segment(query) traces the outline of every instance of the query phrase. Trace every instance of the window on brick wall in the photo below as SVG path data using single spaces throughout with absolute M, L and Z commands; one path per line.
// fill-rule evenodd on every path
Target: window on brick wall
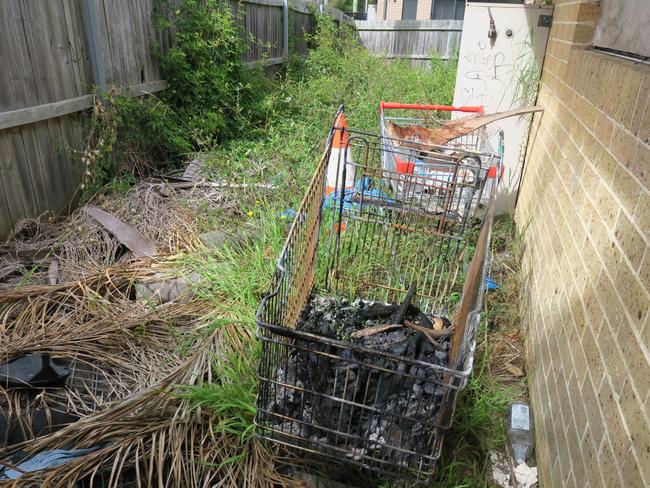
M 402 20 L 415 20 L 417 17 L 417 0 L 404 0 L 403 3 Z
M 465 2 L 464 0 L 432 0 L 431 19 L 441 19 L 445 20 L 452 19 L 461 20 L 464 18 Z
M 601 0 L 600 13 L 593 40 L 593 45 L 602 50 L 646 60 L 650 60 L 650 0 Z

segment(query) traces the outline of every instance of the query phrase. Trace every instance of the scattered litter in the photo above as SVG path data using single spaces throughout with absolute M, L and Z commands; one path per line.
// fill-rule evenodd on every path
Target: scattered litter
M 188 275 L 181 277 L 171 277 L 167 274 L 163 273 L 157 273 L 150 277 L 145 281 L 135 283 L 136 299 L 141 300 L 153 301 L 158 304 L 167 303 L 171 301 L 187 302 L 194 297 L 192 288 L 200 279 L 200 274 L 193 272 Z
M 492 470 L 492 480 L 494 484 L 501 488 L 529 488 L 537 482 L 537 468 L 528 466 L 525 462 L 520 464 L 513 468 L 512 459 L 500 451 L 493 450 L 489 452 Z
M 5 358 L 22 358 L 26 351 L 39 352 L 41 356 L 33 355 L 31 369 L 10 381 L 19 388 L 0 388 L 0 449 L 5 449 L 19 442 L 28 441 L 57 431 L 80 418 L 99 412 L 165 378 L 186 356 L 179 344 L 191 347 L 203 339 L 196 334 L 196 328 L 205 322 L 211 311 L 210 305 L 197 299 L 173 300 L 160 307 L 153 307 L 143 300 L 135 300 L 135 284 L 169 275 L 178 267 L 161 258 L 157 262 L 133 261 L 128 265 L 110 268 L 79 281 L 55 286 L 43 285 L 29 285 L 0 293 L 0 321 L 3 325 L 3 354 Z M 5 366 L 0 381 L 4 387 L 16 373 L 10 364 Z M 38 450 L 50 450 L 69 445 L 54 443 Z M 43 367 L 44 355 L 39 350 L 53 351 Z M 45 389 L 24 388 L 27 384 Z M 73 439 L 70 445 L 78 445 Z
M 155 243 L 149 239 L 143 237 L 133 225 L 124 222 L 107 212 L 97 207 L 88 206 L 83 208 L 83 211 L 95 219 L 112 234 L 124 245 L 133 252 L 136 257 L 151 257 L 157 254 Z
M 246 189 L 250 188 L 261 189 L 275 189 L 275 185 L 260 183 L 231 183 L 223 181 L 219 182 L 207 181 L 191 181 L 177 180 L 179 181 L 165 182 L 153 185 L 162 195 L 171 196 L 176 190 L 196 188 L 201 187 L 219 189 Z
M 494 280 L 489 277 L 486 277 L 485 280 L 485 285 L 488 290 L 494 290 L 499 288 L 499 286 Z
M 292 220 L 294 219 L 296 215 L 296 211 L 292 208 L 288 208 L 281 213 L 280 216 L 281 219 Z
M 189 162 L 183 173 L 183 178 L 187 180 L 194 181 L 199 181 L 204 178 L 205 160 L 196 158 Z
M 48 282 L 49 285 L 54 285 L 58 284 L 59 280 L 59 263 L 57 259 L 52 259 L 49 266 L 47 274 Z
M 67 450 L 60 449 L 41 452 L 35 455 L 28 460 L 21 463 L 14 467 L 17 469 L 5 469 L 1 474 L 0 479 L 18 479 L 24 474 L 64 465 L 73 460 L 98 450 L 100 446 L 91 448 Z
M 134 254 L 97 220 L 80 208 L 67 217 L 59 219 L 47 215 L 19 220 L 6 243 L 0 244 L 0 290 L 10 290 L 18 285 L 35 284 L 44 285 L 53 284 L 56 275 L 57 285 L 76 281 L 100 272 L 105 269 L 134 259 Z M 198 234 L 206 228 L 210 228 L 216 217 L 225 219 L 240 218 L 243 202 L 254 201 L 257 196 L 254 192 L 239 192 L 236 199 L 231 197 L 232 190 L 222 187 L 204 186 L 209 183 L 180 182 L 184 188 L 171 189 L 165 196 L 160 189 L 161 185 L 168 185 L 159 179 L 145 179 L 134 186 L 125 193 L 114 193 L 97 196 L 93 201 L 93 206 L 100 208 L 121 221 L 134 227 L 142 237 L 153 242 L 159 255 L 172 254 L 199 244 Z M 50 269 L 53 260 L 58 261 L 58 270 Z
M 227 487 L 246 486 L 245 481 L 258 478 L 265 482 L 259 486 L 286 486 L 261 443 L 254 436 L 247 445 L 247 458 L 254 467 L 239 469 L 215 469 L 216 465 L 221 465 L 241 454 L 241 444 L 230 435 L 220 433 L 216 426 L 218 421 L 210 409 L 197 409 L 190 399 L 181 394 L 187 391 L 180 384 L 192 388 L 208 385 L 216 380 L 213 376 L 214 357 L 225 351 L 232 354 L 243 352 L 238 345 L 251 340 L 245 327 L 220 327 L 199 343 L 187 342 L 180 358 L 177 344 L 175 350 L 158 356 L 154 363 L 150 357 L 139 358 L 139 368 L 153 369 L 159 378 L 153 382 L 142 382 L 139 388 L 133 388 L 128 396 L 112 402 L 103 409 L 86 416 L 82 421 L 67 426 L 55 433 L 35 439 L 24 445 L 23 450 L 34 455 L 48 451 L 58 450 L 63 446 L 103 446 L 98 451 L 42 471 L 24 473 L 15 486 L 29 488 L 40 486 L 222 486 Z M 5 454 L 0 461 L 1 466 L 18 462 Z M 156 341 L 149 331 L 144 342 Z M 170 329 L 168 320 L 161 324 L 161 329 Z M 209 313 L 209 304 L 204 304 L 203 313 Z M 200 446 L 200 462 L 197 462 L 197 446 Z M 124 483 L 125 479 L 138 480 L 132 483 Z M 122 337 L 133 335 L 122 332 Z M 177 338 L 186 342 L 186 336 Z M 156 314 L 161 311 L 149 311 Z
M 537 467 L 530 467 L 524 462 L 515 467 L 514 473 L 517 485 L 516 484 L 517 488 L 529 488 L 537 482 Z
M 492 481 L 501 488 L 512 488 L 511 481 L 511 465 L 509 460 L 505 454 L 499 451 L 493 450 L 490 453 L 490 459 L 492 467 Z
M 529 406 L 524 403 L 512 403 L 509 408 L 507 438 L 510 451 L 515 460 L 516 464 L 520 464 L 526 461 L 532 452 L 534 444 L 534 428 L 532 415 Z
M 0 385 L 5 388 L 16 387 L 28 387 L 39 388 L 57 386 L 61 385 L 70 374 L 70 370 L 63 360 L 52 358 L 48 353 L 37 353 L 33 354 L 20 356 L 0 365 Z
M 524 374 L 521 368 L 509 364 L 505 366 L 507 367 L 506 368 L 513 376 L 518 377 L 522 377 Z

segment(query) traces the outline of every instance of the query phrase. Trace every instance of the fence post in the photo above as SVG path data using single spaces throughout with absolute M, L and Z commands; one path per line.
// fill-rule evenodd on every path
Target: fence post
M 288 45 L 289 37 L 289 11 L 288 0 L 283 0 L 284 5 L 283 6 L 283 57 L 285 61 L 288 59 L 289 51 Z
M 94 84 L 98 86 L 101 91 L 106 91 L 105 70 L 104 71 L 103 59 L 99 50 L 98 27 L 95 0 L 81 0 L 83 20 L 84 29 L 88 44 L 90 61 Z

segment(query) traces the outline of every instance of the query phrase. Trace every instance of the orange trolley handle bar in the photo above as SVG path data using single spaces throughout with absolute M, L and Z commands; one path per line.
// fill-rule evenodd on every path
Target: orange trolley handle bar
M 472 113 L 484 113 L 484 107 L 480 106 L 462 106 L 434 105 L 412 104 L 380 101 L 380 110 L 389 109 L 403 109 L 422 110 L 445 111 L 454 111 Z

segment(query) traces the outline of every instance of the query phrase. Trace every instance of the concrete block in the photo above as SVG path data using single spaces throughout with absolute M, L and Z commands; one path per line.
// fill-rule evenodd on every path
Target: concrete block
M 583 385 L 590 367 L 587 361 L 586 356 L 581 343 L 581 337 L 576 331 L 575 335 L 571 336 L 570 349 L 571 356 L 574 367 L 574 371 L 576 380 L 576 385 L 579 389 Z
M 641 285 L 645 288 L 648 293 L 650 293 L 650 250 L 646 249 L 644 256 L 641 263 L 639 267 L 639 276 Z
M 582 396 L 586 409 L 588 430 L 586 434 L 585 445 L 588 439 L 592 443 L 591 452 L 597 452 L 605 432 L 605 426 L 603 418 L 597 398 L 597 390 L 592 381 L 593 373 L 591 370 L 586 378 L 581 391 Z M 602 379 L 602 375 L 596 378 Z
M 597 335 L 604 321 L 605 314 L 599 301 L 595 287 L 591 284 L 588 283 L 583 294 L 583 301 L 585 308 L 585 319 L 587 323 L 585 331 L 589 330 L 592 334 Z M 598 276 L 596 273 L 594 276 Z
M 648 362 L 647 351 L 648 345 L 644 337 L 637 337 L 635 333 L 634 326 L 627 320 L 622 326 L 617 338 L 620 341 L 625 344 L 625 354 L 626 362 L 630 372 L 629 378 L 636 388 L 637 392 L 642 396 L 641 401 L 645 401 L 650 391 L 650 363 Z
M 604 112 L 598 111 L 595 118 L 593 131 L 596 138 L 599 143 L 606 146 L 610 145 L 615 126 L 613 120 L 606 114 Z
M 572 469 L 572 456 L 566 454 L 570 452 L 566 436 L 566 426 L 567 422 L 572 421 L 570 411 L 568 419 L 563 413 L 559 415 L 554 422 L 554 429 L 559 458 L 559 468 L 562 479 L 565 479 L 570 473 Z M 562 486 L 567 486 L 563 484 Z
M 581 440 L 587 424 L 587 411 L 588 405 L 585 404 L 582 396 L 581 387 L 575 375 L 570 379 L 568 387 L 569 397 L 573 407 L 572 410 L 575 426 L 575 434 L 581 442 Z
M 638 136 L 638 131 L 640 127 L 650 100 L 650 73 L 643 73 L 638 96 L 635 103 L 632 117 L 628 128 L 636 135 Z
M 646 238 L 650 238 L 650 192 L 641 192 L 634 211 L 634 218 L 640 228 L 642 233 Z
M 582 451 L 582 444 L 580 436 L 578 433 L 578 427 L 577 422 L 569 422 L 567 426 L 566 434 L 568 453 L 571 453 L 572 474 L 577 485 L 583 484 L 587 479 L 587 472 Z
M 625 456 L 624 461 L 621 467 L 621 473 L 624 487 L 636 487 L 649 486 L 642 478 L 642 466 L 636 458 L 636 453 L 634 448 L 631 448 Z
M 625 315 L 625 308 L 617 294 L 613 283 L 606 270 L 603 274 L 602 272 L 595 287 L 598 299 L 605 313 L 605 316 L 611 327 L 611 332 L 616 335 L 618 328 L 624 319 Z M 616 270 L 611 270 L 612 274 Z
M 592 377 L 602 378 L 605 373 L 605 365 L 599 351 L 595 334 L 590 330 L 585 330 L 583 337 L 582 335 L 581 345 L 588 363 Z
M 615 71 L 621 74 L 616 77 L 616 85 L 613 86 L 616 96 L 611 98 L 615 98 L 614 110 L 610 112 L 612 117 L 627 128 L 631 125 L 632 117 L 636 105 L 644 72 L 634 69 L 631 63 L 617 60 L 618 64 Z
M 616 157 L 603 148 L 602 150 L 598 150 L 592 163 L 595 167 L 597 172 L 602 180 L 611 188 L 611 184 L 617 171 L 621 166 Z
M 601 328 L 597 338 L 598 345 L 603 363 L 606 369 L 606 373 L 611 380 L 615 393 L 618 394 L 623 383 L 628 376 L 629 372 L 625 358 L 617 340 L 617 336 L 613 331 L 614 328 L 609 323 L 605 322 Z M 616 324 L 617 330 L 620 324 Z
M 650 476 L 650 423 L 647 416 L 646 408 L 637 396 L 630 382 L 626 382 L 619 400 L 619 403 L 631 437 L 632 447 L 625 457 L 623 465 L 621 470 L 624 478 L 631 480 L 638 480 L 639 475 L 649 480 Z M 625 486 L 648 486 L 643 484 L 628 484 Z M 626 471 L 634 471 L 637 473 L 626 473 Z
M 625 129 L 619 126 L 617 126 L 614 131 L 611 142 L 610 149 L 614 156 L 622 165 L 626 167 L 634 174 L 641 169 L 639 164 L 637 164 L 635 158 L 637 154 L 640 142 L 636 137 Z
M 637 180 L 631 175 L 626 168 L 621 166 L 617 168 L 611 183 L 612 189 L 625 208 L 630 214 L 633 213 L 642 190 L 641 186 Z
M 645 190 L 650 190 L 650 147 L 640 142 L 637 147 L 637 152 L 627 167 L 640 181 Z

